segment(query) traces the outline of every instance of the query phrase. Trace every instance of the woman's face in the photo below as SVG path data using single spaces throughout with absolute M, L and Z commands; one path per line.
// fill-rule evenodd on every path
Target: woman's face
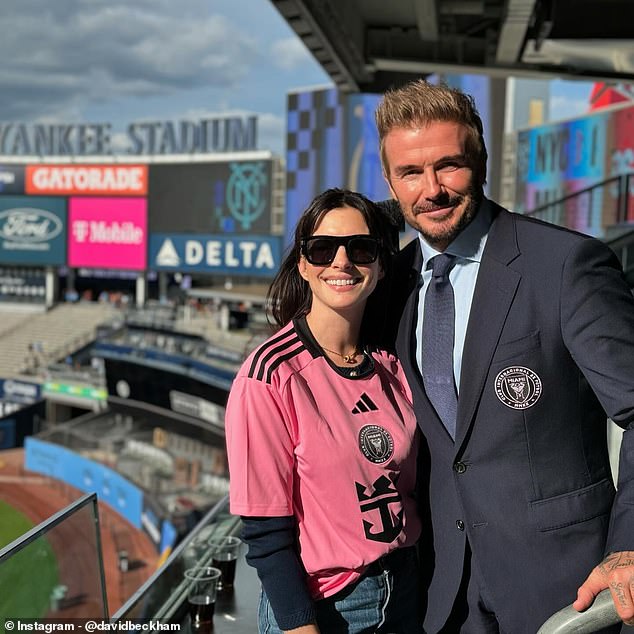
M 337 249 L 333 261 L 326 265 L 313 265 L 302 255 L 298 264 L 300 274 L 309 284 L 312 294 L 311 312 L 326 310 L 342 313 L 361 314 L 368 297 L 375 288 L 378 281 L 383 275 L 378 257 L 373 262 L 366 264 L 355 264 L 350 261 L 345 246 L 341 245 Z M 349 236 L 370 234 L 367 224 L 361 212 L 351 207 L 342 207 L 330 210 L 320 220 L 312 234 L 314 236 Z

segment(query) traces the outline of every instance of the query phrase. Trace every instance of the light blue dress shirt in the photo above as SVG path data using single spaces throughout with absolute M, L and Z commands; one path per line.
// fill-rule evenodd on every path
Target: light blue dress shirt
M 450 272 L 449 278 L 454 290 L 455 304 L 455 334 L 453 355 L 454 377 L 456 386 L 459 391 L 462 356 L 471 305 L 480 264 L 492 219 L 492 213 L 489 205 L 485 198 L 474 220 L 463 230 L 447 248 L 445 252 L 457 257 L 456 263 Z M 433 272 L 428 267 L 430 259 L 440 253 L 429 245 L 419 233 L 419 238 L 423 256 L 422 279 L 418 300 L 418 315 L 416 327 L 416 359 L 420 370 L 422 366 L 422 329 L 424 313 L 424 297 Z

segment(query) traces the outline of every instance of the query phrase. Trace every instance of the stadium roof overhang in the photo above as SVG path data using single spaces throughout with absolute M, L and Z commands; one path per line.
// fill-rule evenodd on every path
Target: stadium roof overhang
M 492 76 L 555 77 L 628 82 L 634 80 L 634 43 L 630 18 L 631 0 L 270 0 L 341 90 L 351 92 L 379 92 L 410 79 L 435 73 L 482 73 Z

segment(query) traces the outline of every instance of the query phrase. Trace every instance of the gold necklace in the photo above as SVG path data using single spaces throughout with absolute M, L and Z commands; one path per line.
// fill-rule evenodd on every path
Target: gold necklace
M 356 357 L 359 353 L 358 349 L 356 346 L 352 352 L 348 354 L 344 354 L 331 350 L 320 344 L 323 350 L 335 355 L 341 357 L 346 364 L 352 364 L 356 363 Z

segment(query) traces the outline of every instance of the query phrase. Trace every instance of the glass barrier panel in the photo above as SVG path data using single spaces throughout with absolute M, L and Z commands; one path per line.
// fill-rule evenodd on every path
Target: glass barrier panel
M 95 493 L 84 496 L 29 531 L 0 550 L 0 615 L 7 618 L 107 618 L 108 614 L 98 517 L 97 499 Z
M 166 561 L 112 617 L 113 621 L 128 619 L 155 619 L 164 622 L 179 622 L 181 618 L 187 586 L 184 580 L 184 571 L 189 567 L 211 565 L 212 553 L 208 543 L 210 539 L 221 536 L 238 534 L 240 527 L 240 519 L 228 513 L 228 495 L 211 509 L 185 538 L 179 543 Z

